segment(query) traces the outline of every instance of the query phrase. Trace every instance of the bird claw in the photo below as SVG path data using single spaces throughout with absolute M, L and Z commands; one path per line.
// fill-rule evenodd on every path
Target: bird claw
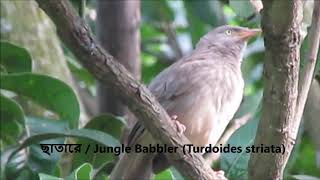
M 179 134 L 183 134 L 184 133 L 186 129 L 185 125 L 184 125 L 177 120 L 178 116 L 177 115 L 173 115 L 172 117 L 171 115 L 171 118 L 174 122 L 177 130 Z
M 222 170 L 218 170 L 220 171 L 214 171 L 214 172 L 216 176 L 219 180 L 222 179 L 220 180 L 225 180 L 226 178 L 224 174 L 224 171 Z

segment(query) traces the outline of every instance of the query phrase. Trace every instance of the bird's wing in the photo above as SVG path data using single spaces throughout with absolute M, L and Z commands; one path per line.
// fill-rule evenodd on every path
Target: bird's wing
M 186 81 L 183 79 L 176 84 L 174 83 L 179 75 L 180 77 L 183 69 L 178 67 L 181 62 L 177 62 L 169 67 L 163 71 L 157 76 L 155 78 L 148 87 L 149 89 L 157 99 L 163 107 L 163 103 L 168 101 L 169 99 L 174 97 L 180 95 L 183 90 L 188 87 L 182 86 L 185 88 L 178 89 L 178 85 L 180 84 L 184 84 Z M 145 133 L 145 129 L 143 125 L 140 121 L 137 121 L 133 128 L 132 129 L 128 138 L 128 146 L 130 146 L 134 145 L 139 137 L 144 133 Z
M 200 78 L 199 73 L 208 73 L 208 70 L 215 74 L 215 69 L 213 68 L 210 69 L 209 65 L 212 65 L 212 63 L 201 60 L 198 61 L 194 60 L 192 61 L 179 61 L 175 64 L 164 71 L 157 76 L 148 87 L 150 90 L 156 97 L 160 103 L 166 108 L 165 104 L 169 101 L 173 101 L 176 98 L 184 94 L 189 92 L 193 86 L 200 85 L 198 84 L 206 81 Z
M 192 61 L 179 61 L 169 67 L 160 73 L 151 83 L 148 87 L 153 94 L 166 111 L 171 115 L 175 115 L 173 111 L 174 111 L 176 104 L 175 100 L 181 96 L 188 93 L 193 89 L 192 86 L 202 86 L 198 83 L 206 83 L 206 80 L 200 78 L 209 78 L 205 76 L 199 76 L 200 73 L 209 73 L 206 71 L 211 71 L 211 73 L 216 73 L 214 70 L 218 68 L 213 68 L 213 63 L 205 60 L 200 60 L 198 61 L 194 60 Z M 136 141 L 145 131 L 144 127 L 141 122 L 138 121 L 133 128 L 129 136 L 128 145 L 133 145 Z M 198 73 L 192 73 L 196 71 Z

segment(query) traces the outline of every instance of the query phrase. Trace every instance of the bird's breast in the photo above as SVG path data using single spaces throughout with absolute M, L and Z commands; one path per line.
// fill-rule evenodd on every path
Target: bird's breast
M 172 104 L 177 107 L 169 108 L 174 111 L 169 113 L 178 115 L 178 120 L 182 122 L 186 126 L 186 130 L 185 134 L 194 145 L 201 146 L 207 145 L 209 143 L 215 145 L 231 119 L 232 119 L 240 104 L 242 99 L 244 85 L 240 69 L 224 68 L 220 70 L 208 71 L 202 71 L 192 75 L 196 76 L 197 82 L 191 91 L 176 99 L 177 103 Z M 178 104 L 181 106 L 176 106 Z
M 150 89 L 168 113 L 170 115 L 177 115 L 180 122 L 186 126 L 185 134 L 193 144 L 203 146 L 209 143 L 215 144 L 240 105 L 242 97 L 244 83 L 241 75 L 240 64 L 228 64 L 220 61 L 201 59 L 189 61 L 187 60 L 178 62 L 164 71 L 160 73 L 150 85 Z

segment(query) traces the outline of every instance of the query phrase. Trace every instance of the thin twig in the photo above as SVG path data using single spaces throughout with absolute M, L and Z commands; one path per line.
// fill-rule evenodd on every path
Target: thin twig
M 142 47 L 142 52 L 143 52 L 149 55 L 153 56 L 162 63 L 168 65 L 169 65 L 173 64 L 176 60 L 175 58 L 171 57 L 163 52 L 157 53 L 150 50 L 146 48 L 145 49 L 143 45 Z
M 175 59 L 179 59 L 183 57 L 183 53 L 177 39 L 177 36 L 175 30 L 171 24 L 169 23 L 165 23 L 163 27 L 162 28 L 162 29 L 167 36 L 168 40 L 168 43 L 170 47 L 171 47 L 174 52 L 175 56 Z
M 152 23 L 153 27 L 162 32 L 166 34 L 167 38 L 167 42 L 169 46 L 170 46 L 174 53 L 175 57 L 177 60 L 183 57 L 183 53 L 178 41 L 176 31 L 176 25 L 173 23 L 169 22 L 165 20 L 164 21 L 163 23 Z
M 295 122 L 300 122 L 304 109 L 308 94 L 314 74 L 315 69 L 317 60 L 317 56 L 319 48 L 320 34 L 320 1 L 318 0 L 314 0 L 314 7 L 312 19 L 311 28 L 309 34 L 309 46 L 310 48 L 308 53 L 307 54 L 306 62 L 304 67 L 302 71 L 302 77 L 299 82 L 298 93 L 299 91 L 297 102 L 295 118 Z M 300 123 L 296 123 L 295 126 L 299 126 Z M 298 130 L 298 128 L 293 128 L 294 130 Z
M 84 19 L 85 18 L 85 14 L 86 0 L 81 0 L 79 7 L 79 16 Z
M 229 124 L 219 140 L 216 144 L 218 147 L 221 143 L 224 147 L 225 146 L 227 142 L 234 133 L 253 118 L 251 113 L 248 113 L 239 118 L 235 119 L 229 123 Z M 208 153 L 210 154 L 206 154 L 205 158 L 207 162 L 211 163 L 219 159 L 221 153 Z

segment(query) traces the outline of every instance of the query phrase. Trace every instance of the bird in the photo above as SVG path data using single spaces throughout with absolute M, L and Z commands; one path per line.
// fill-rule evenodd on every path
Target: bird
M 246 46 L 249 39 L 262 31 L 259 29 L 250 29 L 246 27 L 224 25 L 215 28 L 202 37 L 196 45 L 195 49 L 188 55 L 182 58 L 159 73 L 149 85 L 149 89 L 175 123 L 177 131 L 184 134 L 194 146 L 206 146 L 209 144 L 215 145 L 239 107 L 242 100 L 244 87 L 244 82 L 241 71 L 241 64 Z M 170 165 L 164 154 L 146 153 L 126 153 L 120 159 L 110 177 L 112 179 L 152 179 L 154 173 L 158 173 L 170 166 Z M 128 139 L 128 146 L 132 146 L 135 144 L 147 145 L 156 143 L 149 132 L 145 129 L 142 123 L 138 121 L 132 129 Z

